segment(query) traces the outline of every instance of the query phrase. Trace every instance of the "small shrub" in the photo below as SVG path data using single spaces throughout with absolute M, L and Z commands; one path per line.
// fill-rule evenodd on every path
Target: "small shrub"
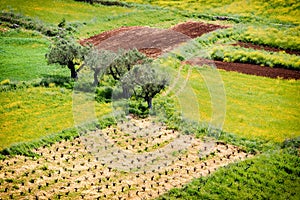
M 2 81 L 1 80 L 0 85 L 9 85 L 10 84 L 10 80 L 8 79 L 6 79 Z
M 96 96 L 95 98 L 97 102 L 104 102 L 106 103 L 111 102 L 112 94 L 113 90 L 112 88 L 108 86 L 103 86 L 105 87 L 97 87 L 96 90 Z
M 129 113 L 134 115 L 140 118 L 145 118 L 149 116 L 149 111 L 147 103 L 139 101 L 133 100 L 131 100 L 129 104 Z

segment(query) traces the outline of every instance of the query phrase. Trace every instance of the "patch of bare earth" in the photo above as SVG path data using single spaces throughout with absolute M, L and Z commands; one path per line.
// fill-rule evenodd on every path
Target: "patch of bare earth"
M 129 171 L 123 171 L 115 169 L 106 163 L 100 162 L 101 158 L 90 153 L 88 147 L 84 145 L 83 138 L 77 138 L 72 141 L 64 141 L 56 143 L 49 147 L 45 146 L 34 151 L 41 156 L 38 158 L 30 158 L 22 156 L 15 156 L 0 162 L 0 198 L 3 199 L 13 198 L 18 199 L 52 199 L 56 198 L 61 199 L 79 198 L 90 199 L 151 199 L 157 197 L 162 194 L 175 187 L 180 187 L 189 182 L 194 178 L 208 175 L 212 173 L 220 167 L 242 160 L 252 155 L 246 153 L 237 147 L 230 145 L 216 142 L 207 150 L 205 145 L 206 141 L 189 136 L 192 144 L 183 152 L 174 152 L 174 160 L 168 165 L 164 165 L 164 158 L 161 158 L 161 165 L 157 168 L 150 171 L 143 171 L 139 172 Z M 105 133 L 108 138 L 107 144 L 116 144 L 121 149 L 126 149 L 135 153 L 144 153 L 147 146 L 149 151 L 154 151 L 158 144 L 163 144 L 172 140 L 172 138 L 178 137 L 179 133 L 175 131 L 169 130 L 162 124 L 145 121 L 135 120 L 119 124 L 115 127 L 111 127 L 101 131 L 96 129 L 92 134 Z M 147 141 L 146 137 L 135 137 L 134 131 L 140 131 L 147 127 L 156 133 Z M 95 139 L 93 146 L 97 143 Z
M 219 28 L 226 28 L 228 27 L 211 24 L 207 24 L 200 22 L 187 22 L 185 23 L 179 24 L 169 29 L 161 29 L 146 27 L 140 27 L 136 26 L 132 27 L 122 27 L 118 29 L 113 30 L 104 32 L 87 39 L 81 40 L 80 43 L 84 45 L 90 43 L 99 48 L 115 51 L 119 49 L 128 49 L 137 48 L 141 52 L 145 54 L 149 57 L 156 58 L 165 53 L 173 49 L 178 45 L 191 39 L 199 36 L 205 33 L 215 30 Z
M 151 52 L 150 56 L 151 55 L 155 54 L 159 55 L 166 52 L 180 44 L 190 39 L 189 37 L 183 34 L 173 31 L 162 29 L 158 29 L 147 27 L 141 27 L 122 32 L 114 35 L 114 36 L 107 39 L 96 45 L 97 48 L 109 50 L 113 51 L 117 51 L 119 49 L 131 49 L 135 48 L 142 51 Z
M 108 31 L 103 32 L 103 33 L 96 35 L 86 39 L 81 40 L 80 43 L 82 45 L 86 45 L 91 44 L 95 46 L 99 45 L 99 44 L 107 39 L 116 35 L 120 33 L 125 32 L 127 31 L 137 29 L 142 27 L 136 26 L 132 26 L 130 27 L 123 27 L 116 29 Z
M 171 28 L 171 30 L 173 30 L 179 32 L 188 36 L 192 38 L 195 38 L 200 36 L 206 33 L 219 29 L 228 28 L 228 26 L 224 26 L 212 24 L 208 24 L 200 22 L 196 22 L 190 21 L 191 22 L 187 22 L 179 24 Z

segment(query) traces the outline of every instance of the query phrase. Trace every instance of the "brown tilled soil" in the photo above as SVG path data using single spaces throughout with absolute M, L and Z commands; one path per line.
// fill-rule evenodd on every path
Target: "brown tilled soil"
M 140 27 L 133 29 L 123 32 L 122 32 L 109 38 L 97 45 L 98 48 L 116 51 L 121 48 L 124 49 L 131 49 L 135 48 L 139 50 L 142 49 L 151 49 L 152 56 L 155 52 L 157 54 L 167 52 L 174 48 L 178 45 L 191 39 L 183 34 L 173 31 L 161 29 L 157 29 L 148 27 Z
M 137 26 L 133 26 L 131 27 L 123 27 L 116 29 L 108 31 L 102 33 L 91 37 L 80 41 L 81 46 L 82 45 L 93 44 L 94 46 L 98 46 L 99 44 L 107 39 L 116 35 L 120 33 L 125 32 L 127 31 L 137 29 L 142 27 Z
M 300 71 L 296 70 L 292 70 L 280 68 L 275 68 L 265 67 L 257 65 L 241 63 L 230 63 L 219 61 L 210 60 L 199 58 L 195 58 L 184 63 L 187 63 L 185 64 L 196 65 L 201 66 L 205 64 L 208 65 L 215 65 L 218 69 L 222 69 L 228 71 L 233 71 L 246 74 L 274 78 L 278 78 L 278 77 L 286 79 L 300 79 Z
M 141 27 L 137 26 L 131 27 L 123 27 L 110 31 L 105 32 L 87 39 L 80 41 L 81 44 L 91 43 L 97 47 L 115 51 L 119 49 L 128 49 L 137 48 L 140 52 L 144 53 L 149 57 L 156 58 L 176 47 L 178 45 L 191 39 L 214 30 L 228 27 L 211 24 L 207 24 L 200 22 L 187 22 L 176 25 L 168 30 L 156 29 L 148 27 Z M 247 74 L 275 78 L 280 77 L 286 79 L 300 79 L 299 70 L 292 70 L 277 68 L 262 67 L 258 65 L 237 63 L 230 63 L 218 61 L 214 61 L 217 67 L 229 71 L 234 71 Z M 239 42 L 232 45 L 238 45 L 242 47 L 257 49 L 264 49 L 264 50 L 277 52 L 282 50 L 280 49 Z M 187 62 L 190 64 L 202 65 L 200 64 L 205 61 L 202 59 L 194 59 Z M 299 55 L 300 52 L 296 51 L 285 51 L 288 53 Z M 212 62 L 207 60 L 204 62 Z
M 208 24 L 200 22 L 185 22 L 187 23 L 182 23 L 175 26 L 170 29 L 179 32 L 188 36 L 192 38 L 195 38 L 200 36 L 204 34 L 215 30 L 224 28 L 228 28 L 228 26 L 224 26 L 212 24 Z
M 169 30 L 152 28 L 148 27 L 124 27 L 112 31 L 108 31 L 103 33 L 84 40 L 80 41 L 81 44 L 85 44 L 90 43 L 94 45 L 100 49 L 104 49 L 113 51 L 117 51 L 120 49 L 131 49 L 136 48 L 150 57 L 157 57 L 166 52 L 169 51 L 181 43 L 191 40 L 188 36 L 175 31 Z

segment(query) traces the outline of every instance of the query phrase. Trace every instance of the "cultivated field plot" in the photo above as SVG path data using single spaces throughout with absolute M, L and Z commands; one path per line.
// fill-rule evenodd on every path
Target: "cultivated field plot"
M 300 199 L 300 22 L 300 1 L 225 0 L 221 1 L 209 0 L 186 1 L 172 0 L 125 0 L 121 1 L 109 0 L 1 0 L 0 25 L 0 199 L 143 199 Z
M 213 142 L 210 138 L 198 139 L 193 136 L 186 136 L 176 131 L 170 130 L 160 123 L 152 122 L 148 119 L 142 120 L 131 119 L 118 124 L 117 126 L 91 132 L 86 134 L 71 141 L 64 141 L 56 143 L 49 147 L 44 146 L 33 151 L 40 156 L 35 158 L 20 156 L 4 159 L 1 163 L 0 178 L 1 182 L 0 189 L 0 197 L 4 199 L 15 198 L 20 199 L 24 198 L 53 199 L 77 198 L 94 199 L 147 199 L 156 197 L 175 187 L 180 187 L 195 178 L 208 175 L 220 167 L 230 163 L 242 160 L 253 155 L 246 153 L 237 147 L 218 142 Z M 181 142 L 185 136 L 188 141 L 190 143 L 180 150 L 178 144 L 173 142 L 178 138 Z M 106 141 L 106 145 L 101 145 L 100 136 Z M 169 154 L 162 151 L 169 145 Z M 123 165 L 114 164 L 118 159 Z M 114 148 L 119 149 L 114 152 Z M 108 159 L 104 158 L 109 155 Z
M 137 48 L 140 52 L 145 53 L 148 57 L 157 58 L 194 38 L 196 38 L 213 31 L 229 28 L 229 26 L 222 26 L 213 24 L 209 24 L 201 22 L 189 21 L 189 22 L 177 24 L 169 29 L 158 29 L 147 27 L 134 26 L 132 27 L 123 27 L 114 30 L 108 31 L 80 41 L 82 45 L 92 44 L 100 49 L 105 49 L 113 51 L 117 51 L 119 49 L 128 49 Z M 201 58 L 193 58 L 184 63 L 198 66 L 207 65 L 213 65 L 220 69 L 223 69 L 229 71 L 234 71 L 247 74 L 275 78 L 279 77 L 287 79 L 300 79 L 300 71 L 280 68 L 264 67 L 257 64 L 248 63 L 244 63 L 238 60 L 237 63 L 225 61 L 227 59 L 217 60 L 214 61 Z M 236 42 L 231 42 L 230 46 L 242 47 L 246 49 L 253 49 L 260 50 L 262 49 L 272 54 L 276 52 L 284 51 L 279 48 L 274 48 L 255 45 L 251 43 Z M 287 55 L 299 55 L 299 51 L 291 51 L 287 50 Z M 201 46 L 195 46 L 200 50 Z

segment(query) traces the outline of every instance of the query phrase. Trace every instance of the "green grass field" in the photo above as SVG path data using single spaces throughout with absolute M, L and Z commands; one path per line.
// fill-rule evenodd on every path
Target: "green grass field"
M 253 199 L 251 198 L 260 199 L 298 199 L 300 195 L 298 189 L 300 186 L 299 174 L 300 172 L 298 164 L 300 160 L 297 155 L 292 155 L 287 152 L 281 151 L 277 151 L 269 154 L 263 154 L 245 161 L 229 165 L 219 170 L 215 173 L 209 176 L 194 180 L 182 189 L 173 189 L 169 192 L 158 199 L 162 200 L 185 199 Z
M 84 122 L 84 119 L 74 119 L 72 107 L 73 107 L 72 95 L 72 91 L 68 89 L 55 87 L 51 88 L 33 87 L 34 88 L 20 89 L 14 91 L 2 92 L 0 93 L 1 101 L 0 114 L 1 112 L 0 141 L 0 149 L 7 147 L 16 142 L 30 141 L 39 138 L 48 134 L 59 132 L 63 130 Z M 103 116 L 109 113 L 111 109 L 109 104 L 96 104 L 95 106 L 97 118 Z M 88 115 L 89 113 L 80 112 L 81 115 Z
M 0 64 L 0 81 L 7 79 L 11 81 L 30 81 L 36 79 L 40 79 L 52 76 L 68 76 L 68 70 L 59 66 L 48 66 L 44 57 L 47 52 L 48 48 L 50 44 L 48 40 L 44 38 L 39 34 L 31 31 L 21 30 L 9 30 L 0 33 L 0 49 L 1 47 L 0 56 L 1 59 Z
M 182 189 L 174 189 L 159 199 L 185 199 L 264 198 L 298 199 L 300 195 L 297 189 L 300 185 L 299 152 L 290 153 L 285 149 L 280 149 L 279 144 L 288 139 L 300 137 L 300 80 L 288 80 L 260 77 L 219 70 L 220 75 L 226 96 L 226 112 L 223 130 L 241 137 L 267 142 L 277 150 L 264 152 L 254 158 L 224 167 L 212 175 L 195 180 Z M 147 26 L 163 28 L 168 28 L 180 22 L 191 20 L 201 20 L 192 13 L 207 14 L 211 16 L 222 15 L 240 19 L 240 24 L 230 21 L 205 21 L 208 22 L 226 24 L 233 26 L 233 35 L 225 34 L 220 38 L 217 33 L 204 35 L 194 41 L 199 42 L 208 41 L 206 48 L 216 47 L 215 42 L 231 42 L 239 39 L 250 42 L 288 49 L 299 50 L 299 2 L 293 1 L 287 1 L 283 4 L 276 0 L 272 5 L 256 0 L 253 4 L 236 1 L 217 2 L 205 1 L 149 1 L 154 5 L 163 6 L 163 8 L 140 5 L 134 5 L 130 7 L 95 5 L 69 0 L 56 1 L 52 0 L 39 1 L 3 0 L 0 5 L 0 9 L 7 11 L 11 10 L 40 21 L 45 24 L 55 26 L 64 18 L 69 22 L 78 24 L 78 31 L 74 34 L 78 39 L 82 39 L 109 30 L 123 26 Z M 15 89 L 4 90 L 0 91 L 0 150 L 9 147 L 15 143 L 32 141 L 77 125 L 92 119 L 90 111 L 84 106 L 91 106 L 90 102 L 83 99 L 87 103 L 77 108 L 78 113 L 74 113 L 73 106 L 74 100 L 73 91 L 62 85 L 50 84 L 50 88 L 38 85 L 45 78 L 61 79 L 69 77 L 69 70 L 56 65 L 47 65 L 45 56 L 51 43 L 49 38 L 36 31 L 21 29 L 10 29 L 8 24 L 4 23 L 0 25 L 0 82 L 5 83 L 7 79 L 11 82 L 20 84 L 24 81 L 28 87 Z M 211 95 L 201 73 L 205 73 L 210 69 L 194 67 L 188 72 L 189 66 L 185 66 L 181 73 L 182 78 L 180 84 L 184 83 L 184 78 L 188 78 L 189 91 L 185 91 L 180 95 L 178 107 L 191 114 L 186 116 L 193 119 L 199 117 L 192 112 L 199 112 L 201 121 L 210 121 L 212 116 Z M 111 104 L 95 103 L 96 115 L 99 118 L 111 112 Z M 166 66 L 175 75 L 179 69 L 178 63 L 169 60 Z M 189 106 L 191 99 L 197 101 L 199 111 Z M 128 0 L 128 2 L 145 3 L 145 1 L 134 1 Z M 291 60 L 283 56 L 277 59 Z M 242 26 L 244 31 L 239 32 Z
M 91 5 L 73 1 L 72 0 L 60 1 L 43 1 L 35 0 L 28 2 L 18 0 L 14 1 L 5 0 L 0 4 L 0 9 L 8 11 L 12 9 L 17 13 L 20 13 L 26 16 L 36 18 L 50 24 L 57 24 L 62 21 L 63 17 L 67 22 L 76 23 L 79 25 L 78 36 L 80 38 L 85 38 L 99 33 L 104 31 L 109 30 L 123 26 L 140 26 L 144 25 L 162 28 L 172 26 L 185 18 L 168 10 L 147 9 L 141 8 L 129 8 L 113 6 Z

